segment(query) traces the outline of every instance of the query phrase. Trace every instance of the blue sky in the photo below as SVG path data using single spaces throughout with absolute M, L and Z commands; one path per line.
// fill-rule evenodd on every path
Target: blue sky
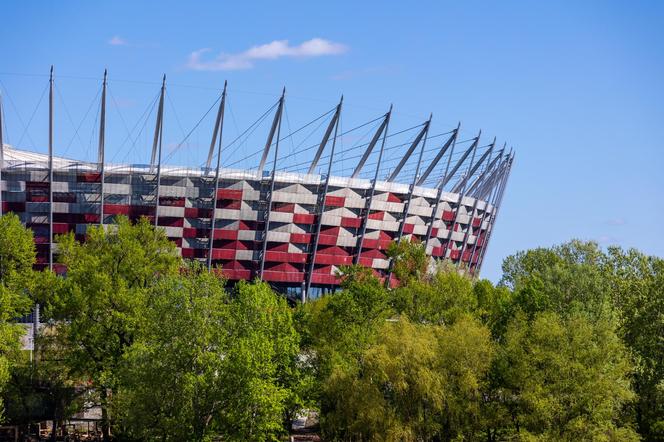
M 107 156 L 118 161 L 146 162 L 154 120 L 142 115 L 156 97 L 162 73 L 167 75 L 169 97 L 165 112 L 165 140 L 171 164 L 196 165 L 205 159 L 213 112 L 182 142 L 217 97 L 224 80 L 228 80 L 232 121 L 227 122 L 226 139 L 233 139 L 276 101 L 283 85 L 287 87 L 287 131 L 295 129 L 332 108 L 343 93 L 345 97 L 343 127 L 350 128 L 381 115 L 394 103 L 393 131 L 419 125 L 433 111 L 432 133 L 443 133 L 460 123 L 466 139 L 482 129 L 484 143 L 495 137 L 517 150 L 516 160 L 482 275 L 497 281 L 502 258 L 519 250 L 556 244 L 576 237 L 638 249 L 664 257 L 664 179 L 662 173 L 664 162 L 664 2 L 576 2 L 278 2 L 83 2 L 74 2 L 4 2 L 0 30 L 0 90 L 3 94 L 9 143 L 40 151 L 46 151 L 46 100 L 37 105 L 45 89 L 49 65 L 55 64 L 58 93 L 56 101 L 56 153 L 89 159 L 93 157 L 98 80 L 108 67 L 113 104 L 109 110 Z M 258 149 L 268 130 L 262 125 L 233 155 L 236 160 Z M 283 149 L 294 154 L 308 139 L 292 137 Z M 335 165 L 340 171 L 353 166 L 352 158 Z M 362 139 L 358 130 L 357 139 L 344 139 L 347 149 Z M 239 166 L 250 167 L 251 157 Z

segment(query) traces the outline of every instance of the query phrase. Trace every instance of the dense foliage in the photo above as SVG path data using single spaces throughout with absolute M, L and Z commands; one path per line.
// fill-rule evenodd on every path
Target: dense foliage
M 29 312 L 31 305 L 28 295 L 28 291 L 34 281 L 32 267 L 35 262 L 35 249 L 32 232 L 24 228 L 16 215 L 11 214 L 0 217 L 0 394 L 4 391 L 10 379 L 11 370 L 19 358 L 20 344 L 21 337 L 25 331 L 21 326 L 14 323 L 15 319 Z M 0 396 L 0 423 L 4 413 L 4 401 Z
M 5 404 L 4 418 L 19 425 L 40 420 L 62 421 L 89 403 L 101 405 L 105 439 L 127 440 L 198 441 L 215 439 L 239 441 L 281 440 L 296 415 L 317 415 L 324 440 L 392 441 L 529 440 L 664 441 L 664 261 L 640 253 L 575 241 L 557 247 L 521 252 L 505 259 L 501 284 L 472 279 L 443 264 L 433 265 L 428 259 L 421 244 L 404 241 L 391 245 L 392 277 L 398 287 L 390 289 L 368 269 L 353 266 L 341 268 L 342 290 L 294 308 L 263 282 L 242 282 L 230 288 L 218 272 L 178 258 L 174 246 L 145 220 L 134 224 L 121 217 L 113 229 L 92 228 L 84 245 L 67 235 L 59 239 L 59 258 L 67 269 L 66 277 L 31 270 L 36 258 L 31 236 L 14 215 L 0 217 L 0 388 Z M 13 320 L 28 312 L 33 302 L 41 303 L 47 324 L 41 331 L 32 363 L 18 349 L 22 330 Z
M 161 279 L 152 289 L 149 307 L 138 328 L 134 343 L 124 354 L 120 374 L 122 387 L 115 407 L 126 434 L 138 440 L 158 440 L 165 441 L 202 440 L 212 434 L 223 433 L 227 440 L 258 441 L 275 439 L 282 431 L 282 419 L 289 399 L 288 378 L 295 375 L 292 371 L 298 348 L 297 336 L 293 328 L 291 312 L 283 299 L 277 297 L 266 284 L 241 284 L 235 297 L 230 298 L 224 289 L 223 281 L 195 264 L 190 264 L 184 273 Z

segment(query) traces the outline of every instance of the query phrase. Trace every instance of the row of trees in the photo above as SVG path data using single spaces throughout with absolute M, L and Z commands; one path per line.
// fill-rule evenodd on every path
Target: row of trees
M 303 348 L 309 353 L 317 380 L 317 398 L 322 411 L 322 429 L 330 440 L 570 440 L 664 440 L 664 261 L 612 248 L 605 254 L 593 243 L 572 242 L 552 249 L 538 249 L 514 255 L 505 261 L 503 282 L 496 288 L 487 281 L 473 281 L 445 268 L 427 274 L 427 259 L 422 246 L 402 243 L 391 248 L 400 287 L 389 292 L 367 271 L 358 268 L 347 274 L 342 292 L 305 306 L 302 321 Z
M 0 268 L 9 270 L 2 272 L 2 366 L 6 419 L 21 424 L 47 419 L 56 424 L 88 406 L 100 404 L 102 431 L 106 441 L 113 435 L 122 440 L 201 440 L 218 433 L 228 440 L 272 440 L 282 434 L 289 411 L 297 409 L 297 364 L 299 340 L 293 321 L 293 312 L 284 300 L 263 283 L 240 283 L 231 294 L 225 288 L 225 281 L 196 262 L 181 262 L 172 243 L 145 220 L 134 225 L 122 217 L 114 230 L 92 228 L 85 244 L 78 243 L 71 235 L 59 238 L 59 257 L 68 270 L 64 279 L 48 272 L 33 272 L 34 252 L 31 233 L 12 215 L 5 215 L 0 226 L 0 243 L 12 243 L 14 248 L 0 248 Z M 21 329 L 9 320 L 26 313 L 34 302 L 41 304 L 45 327 L 40 331 L 34 363 L 17 353 Z
M 0 388 L 4 402 L 4 420 L 22 424 L 43 419 L 61 421 L 90 404 L 101 404 L 104 437 L 122 440 L 277 440 L 285 434 L 294 416 L 304 410 L 317 410 L 324 440 L 392 441 L 513 440 L 664 440 L 664 261 L 632 251 L 602 250 L 592 243 L 572 242 L 558 247 L 521 252 L 504 260 L 502 282 L 496 286 L 487 281 L 469 279 L 443 264 L 433 269 L 421 245 L 402 242 L 389 248 L 399 288 L 389 289 L 366 268 L 343 267 L 342 291 L 293 308 L 266 284 L 241 282 L 230 290 L 217 272 L 209 273 L 197 263 L 181 261 L 173 245 L 147 222 L 132 223 L 121 217 L 113 230 L 91 229 L 85 245 L 66 235 L 59 240 L 59 257 L 68 270 L 65 279 L 48 272 L 33 272 L 34 248 L 31 235 L 12 214 L 0 218 Z M 41 305 L 47 325 L 40 334 L 33 363 L 17 349 L 21 330 L 12 320 L 28 312 L 35 301 Z

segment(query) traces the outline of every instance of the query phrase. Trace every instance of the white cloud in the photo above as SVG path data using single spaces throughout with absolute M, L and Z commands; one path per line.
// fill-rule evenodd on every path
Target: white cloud
M 114 46 L 123 46 L 128 45 L 128 41 L 124 39 L 117 35 L 114 35 L 109 41 L 108 39 L 108 44 Z
M 274 60 L 285 57 L 298 58 L 304 58 L 344 54 L 348 49 L 345 45 L 318 38 L 314 38 L 295 46 L 290 46 L 288 40 L 276 40 L 266 44 L 252 47 L 245 51 L 234 54 L 221 53 L 215 58 L 208 60 L 203 60 L 202 56 L 212 50 L 208 48 L 200 49 L 190 54 L 186 67 L 193 70 L 208 71 L 236 70 L 253 68 L 255 62 L 261 60 Z

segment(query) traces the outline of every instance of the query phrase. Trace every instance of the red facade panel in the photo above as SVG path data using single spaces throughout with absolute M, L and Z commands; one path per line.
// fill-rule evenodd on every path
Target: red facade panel
M 130 207 L 127 205 L 108 204 L 104 204 L 104 213 L 107 215 L 129 215 L 130 211 Z
M 307 259 L 307 254 L 301 253 L 291 253 L 275 251 L 267 251 L 265 255 L 265 260 L 268 261 L 275 262 L 298 263 L 306 263 Z
M 291 203 L 274 203 L 273 206 L 272 210 L 276 212 L 287 213 L 294 213 L 295 209 L 295 204 Z
M 318 253 L 325 254 L 344 256 L 351 256 L 351 253 L 349 251 L 342 247 L 337 246 L 327 247 L 320 247 L 319 245 Z
M 82 222 L 85 223 L 95 223 L 93 224 L 99 223 L 100 219 L 100 215 L 98 214 L 83 214 L 82 219 L 83 217 Z
M 352 256 L 348 256 L 328 254 L 320 253 L 320 252 L 316 254 L 315 264 L 337 265 L 351 265 L 353 260 Z
M 341 220 L 341 226 L 347 228 L 357 228 L 361 227 L 362 222 L 362 218 L 342 217 Z
M 312 276 L 312 283 L 317 284 L 333 285 L 337 285 L 339 283 L 338 279 L 335 275 L 323 274 L 314 273 Z
M 236 250 L 234 249 L 213 249 L 212 252 L 212 259 L 218 259 L 231 260 L 235 258 L 235 254 Z
M 291 233 L 290 237 L 290 241 L 293 243 L 300 244 L 309 244 L 311 240 L 312 236 L 312 234 L 307 234 Z
M 237 230 L 215 229 L 213 237 L 214 239 L 218 239 L 235 240 L 238 238 L 238 232 Z
M 326 207 L 344 207 L 345 205 L 345 197 L 332 196 L 328 195 L 325 198 L 325 203 Z
M 337 244 L 338 236 L 336 235 L 330 235 L 320 234 L 319 237 L 319 245 L 335 245 Z
M 365 239 L 363 242 L 363 248 L 370 249 L 387 249 L 391 243 L 393 239 L 380 239 L 382 240 L 374 239 Z
M 385 254 L 380 251 L 376 249 L 372 249 L 372 250 L 363 251 L 361 254 L 361 258 L 363 257 L 375 259 L 386 259 L 387 257 Z
M 196 208 L 190 207 L 192 208 L 185 208 L 184 215 L 185 213 L 185 217 L 194 218 L 210 218 L 212 213 L 212 210 L 208 208 Z
M 251 270 L 243 270 L 227 269 L 222 266 L 222 274 L 227 278 L 233 280 L 247 280 L 251 279 Z
M 54 221 L 52 231 L 53 229 L 53 234 L 64 234 L 69 232 L 70 231 L 75 230 L 75 224 L 59 223 L 55 223 Z
M 370 267 L 370 269 L 373 265 L 373 259 L 371 258 L 366 258 L 360 257 L 358 261 L 359 264 L 366 267 Z
M 266 270 L 263 274 L 263 279 L 267 281 L 275 282 L 290 283 L 302 283 L 304 279 L 304 272 L 287 272 Z
M 241 204 L 242 204 L 240 200 L 220 200 L 217 204 L 217 208 L 223 209 L 234 210 L 240 210 L 241 208 Z
M 217 199 L 220 200 L 242 200 L 242 196 L 243 192 L 242 190 L 224 189 L 219 189 L 217 192 Z
M 293 223 L 300 224 L 312 224 L 315 222 L 315 218 L 316 218 L 314 214 L 307 214 L 297 213 L 293 215 Z

